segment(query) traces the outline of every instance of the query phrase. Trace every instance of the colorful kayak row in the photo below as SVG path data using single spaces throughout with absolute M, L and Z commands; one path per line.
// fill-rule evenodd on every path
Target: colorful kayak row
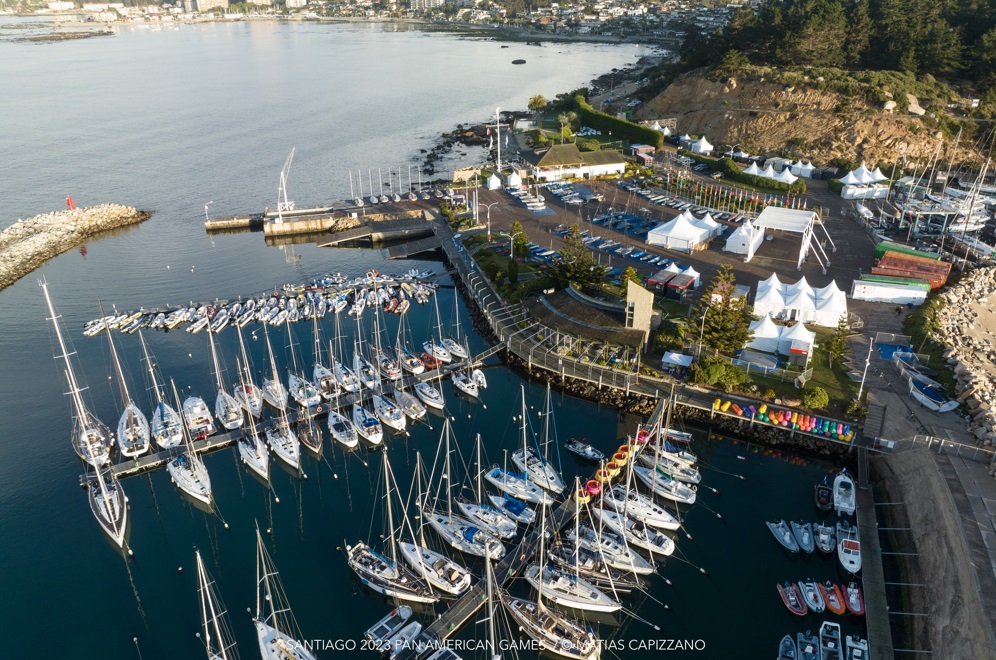
M 854 438 L 855 432 L 850 425 L 839 422 L 785 409 L 769 408 L 767 404 L 761 404 L 758 408 L 751 404 L 743 407 L 731 401 L 716 398 L 713 405 L 713 410 L 724 412 L 731 412 L 736 415 L 751 418 L 773 425 L 800 431 L 841 441 L 849 442 Z

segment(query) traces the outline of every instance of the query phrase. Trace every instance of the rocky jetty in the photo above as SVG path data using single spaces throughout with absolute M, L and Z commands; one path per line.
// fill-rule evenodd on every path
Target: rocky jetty
M 955 373 L 957 397 L 968 409 L 968 428 L 979 442 L 991 446 L 996 440 L 996 412 L 992 407 L 996 394 L 996 346 L 993 341 L 996 329 L 996 268 L 988 267 L 976 269 L 968 273 L 955 285 L 940 295 L 944 301 L 936 316 L 936 329 L 931 339 L 949 346 L 943 355 Z
M 51 258 L 79 245 L 91 237 L 104 231 L 141 222 L 149 218 L 152 212 L 138 210 L 133 207 L 111 204 L 101 205 L 60 211 L 39 215 L 26 220 L 21 220 L 0 232 L 0 290 L 4 289 Z

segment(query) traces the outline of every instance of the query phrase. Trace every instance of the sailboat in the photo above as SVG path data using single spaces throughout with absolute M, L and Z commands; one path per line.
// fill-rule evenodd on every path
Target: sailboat
M 565 487 L 564 481 L 557 469 L 550 463 L 533 447 L 529 447 L 526 441 L 527 436 L 525 431 L 527 414 L 525 400 L 524 387 L 520 387 L 522 394 L 523 438 L 523 448 L 514 452 L 511 457 L 514 464 L 529 476 L 530 481 L 556 494 L 561 493 Z M 544 452 L 549 445 L 552 410 L 552 403 L 549 382 L 547 386 L 545 410 L 543 414 L 544 422 Z
M 127 499 L 120 484 L 110 471 L 97 467 L 92 477 L 88 476 L 85 484 L 88 491 L 88 499 L 91 510 L 101 527 L 118 547 L 123 548 L 126 534 L 128 520 L 127 509 Z
M 406 345 L 399 345 L 397 352 L 401 367 L 414 375 L 422 374 L 425 370 L 425 366 L 421 359 Z
M 475 399 L 479 397 L 479 389 L 477 384 L 465 370 L 459 369 L 453 372 L 452 381 L 457 390 Z
M 74 406 L 74 426 L 72 436 L 72 444 L 75 451 L 85 462 L 97 468 L 109 462 L 112 439 L 108 429 L 84 404 L 81 391 L 71 365 L 70 354 L 67 350 L 62 334 L 59 322 L 60 317 L 56 315 L 47 288 L 47 283 L 43 280 L 39 283 L 43 290 L 47 304 L 56 333 L 61 353 L 60 357 L 64 359 L 66 368 L 65 372 Z
M 441 319 L 439 315 L 438 302 L 438 297 L 434 297 L 436 315 L 437 319 L 436 332 L 435 337 L 423 343 L 423 348 L 428 355 L 445 364 L 450 364 L 453 360 L 453 356 L 447 348 L 443 345 L 439 339 L 442 333 L 441 324 Z
M 212 434 L 217 430 L 211 413 L 203 399 L 195 395 L 191 395 L 184 400 L 181 409 L 184 420 L 191 437 L 198 439 L 204 438 Z
M 398 432 L 405 432 L 407 421 L 404 410 L 401 406 L 396 404 L 396 400 L 388 399 L 382 391 L 372 391 L 372 401 L 376 415 L 384 425 Z M 381 350 L 379 324 L 379 306 L 375 305 L 375 355 L 379 362 L 382 357 L 386 357 Z M 397 370 L 396 377 L 400 377 L 400 371 L 395 364 L 392 369 Z M 378 375 L 377 380 L 377 390 L 379 390 L 381 383 Z M 381 373 L 384 374 L 384 366 L 382 362 L 381 367 Z M 386 359 L 393 364 L 393 360 Z
M 354 545 L 346 546 L 347 562 L 363 583 L 379 593 L 406 601 L 431 603 L 437 601 L 438 597 L 408 569 L 397 562 L 390 488 L 391 479 L 387 452 L 383 452 L 386 509 L 388 521 L 389 557 L 381 554 L 363 542 L 358 542 Z
M 288 387 L 290 395 L 299 406 L 307 410 L 322 403 L 322 393 L 313 383 L 309 381 L 299 369 L 296 360 L 296 352 L 294 348 L 294 333 L 292 328 L 288 325 L 288 336 L 293 368 L 288 368 Z
M 593 506 L 591 510 L 592 516 L 624 538 L 628 544 L 658 555 L 667 556 L 673 554 L 675 547 L 674 541 L 666 535 L 653 529 L 643 522 L 617 512 Z
M 240 376 L 238 386 L 234 388 L 234 397 L 245 410 L 253 417 L 258 418 L 262 415 L 263 405 L 263 391 L 252 381 L 252 374 L 245 346 L 243 335 L 239 326 L 237 333 L 241 351 L 243 372 Z
M 169 460 L 166 467 L 171 479 L 182 491 L 198 501 L 210 506 L 212 502 L 212 494 L 210 478 L 202 459 L 193 448 L 189 430 L 191 426 L 190 420 L 186 419 L 184 438 L 185 452 Z M 178 395 L 175 384 L 172 384 L 174 398 L 179 401 Z M 186 416 L 186 407 L 183 412 Z
M 444 473 L 441 483 L 446 485 L 445 495 L 446 511 L 438 511 L 424 502 L 421 511 L 424 518 L 428 519 L 430 525 L 440 536 L 445 541 L 455 548 L 468 554 L 481 557 L 486 556 L 499 561 L 505 554 L 505 548 L 503 543 L 468 519 L 452 512 L 452 501 L 449 490 L 450 478 L 450 441 L 452 433 L 449 418 L 444 418 L 442 436 L 445 441 L 439 445 L 444 452 Z M 438 491 L 436 501 L 440 498 Z
M 374 361 L 378 368 L 381 377 L 390 381 L 396 381 L 402 377 L 402 371 L 398 364 L 382 344 L 380 338 L 381 333 L 380 320 L 380 307 L 375 305 L 374 325 L 375 341 L 376 347 L 374 353 Z
M 414 389 L 417 396 L 424 404 L 437 410 L 442 410 L 445 405 L 445 400 L 441 391 L 434 386 L 431 381 L 423 381 L 415 384 Z
M 179 414 L 165 401 L 156 375 L 154 366 L 150 357 L 141 331 L 138 331 L 139 338 L 157 402 L 152 416 L 151 429 L 152 436 L 161 448 L 166 449 L 178 446 L 183 441 L 182 422 Z
M 198 574 L 198 581 L 202 620 L 203 634 L 198 635 L 205 646 L 208 660 L 238 660 L 234 635 L 228 624 L 227 612 L 214 583 L 206 569 L 199 550 L 195 551 Z
M 369 443 L 376 446 L 383 442 L 383 429 L 381 424 L 377 417 L 364 407 L 363 402 L 362 384 L 353 399 L 352 412 L 352 423 L 360 437 Z
M 469 352 L 460 341 L 460 333 L 458 295 L 455 291 L 454 298 L 455 337 L 441 337 L 440 343 L 454 358 L 465 359 L 469 357 Z M 438 313 L 438 298 L 436 303 L 437 315 Z
M 469 570 L 443 554 L 429 548 L 425 540 L 423 519 L 419 515 L 417 542 L 399 542 L 398 546 L 404 559 L 421 578 L 432 588 L 454 596 L 464 593 L 470 587 L 471 577 Z M 417 502 L 422 498 L 421 485 L 420 454 L 417 453 L 416 473 L 419 483 Z M 416 534 L 412 530 L 412 538 L 416 539 Z M 405 522 L 410 526 L 406 518 Z
M 270 363 L 270 379 L 264 378 L 262 386 L 262 392 L 264 400 L 275 409 L 282 412 L 286 410 L 287 406 L 288 392 L 280 380 L 277 375 L 276 365 L 268 335 L 267 326 L 263 324 L 264 335 Z
M 300 640 L 303 636 L 300 631 L 279 578 L 278 573 L 264 545 L 257 525 L 256 533 L 257 541 L 257 592 L 256 611 L 253 621 L 256 628 L 258 643 L 263 660 L 316 660 L 314 656 Z
M 267 442 L 276 455 L 287 465 L 295 470 L 300 470 L 300 442 L 289 422 L 286 409 L 281 411 L 278 420 L 265 431 Z
M 537 594 L 535 602 L 511 596 L 506 590 L 501 590 L 499 595 L 501 602 L 523 632 L 538 643 L 540 648 L 552 654 L 577 660 L 594 660 L 600 657 L 601 644 L 597 636 L 592 632 L 586 629 L 577 621 L 546 607 L 543 602 L 544 588 L 542 579 L 537 585 Z M 545 534 L 540 533 L 539 565 L 545 564 L 544 548 Z M 540 512 L 541 517 L 545 518 L 545 503 Z
M 357 431 L 352 422 L 347 418 L 334 409 L 330 409 L 328 417 L 328 424 L 329 430 L 334 440 L 347 448 L 355 448 L 358 443 Z
M 586 549 L 596 554 L 610 567 L 640 575 L 648 575 L 654 572 L 654 566 L 642 556 L 631 549 L 624 538 L 605 529 L 601 526 L 578 525 L 574 530 L 568 532 L 567 537 L 579 547 Z
M 116 376 L 118 382 L 124 410 L 119 420 L 117 428 L 117 437 L 118 445 L 122 455 L 129 458 L 134 458 L 147 452 L 150 447 L 150 430 L 148 420 L 132 399 L 129 393 L 119 358 L 114 345 L 111 332 L 106 332 Z M 103 309 L 98 299 L 101 315 L 105 315 Z
M 313 316 L 313 323 L 314 345 L 314 358 L 315 360 L 312 373 L 313 381 L 318 388 L 322 396 L 329 401 L 333 400 L 338 394 L 339 389 L 338 383 L 332 370 L 324 365 L 321 360 L 321 338 L 318 323 L 317 316 Z
M 498 538 L 507 539 L 514 538 L 518 532 L 518 527 L 516 521 L 506 516 L 504 512 L 493 506 L 484 502 L 481 481 L 481 473 L 482 469 L 480 452 L 481 448 L 481 437 L 478 433 L 476 438 L 477 458 L 476 503 L 461 496 L 457 496 L 457 504 L 464 516 Z
M 256 426 L 256 419 L 251 414 L 248 419 L 249 425 L 248 432 L 241 437 L 238 442 L 238 450 L 241 459 L 246 466 L 264 480 L 268 482 L 269 470 L 269 453 L 266 445 L 260 435 Z
M 214 369 L 218 391 L 215 404 L 215 415 L 227 430 L 234 430 L 240 428 L 244 422 L 244 417 L 241 407 L 234 397 L 225 390 L 214 340 L 214 330 L 209 329 L 208 333 Z
M 682 522 L 667 510 L 659 505 L 652 499 L 639 492 L 628 483 L 624 486 L 618 485 L 603 493 L 602 502 L 617 512 L 626 514 L 655 528 L 669 530 L 677 530 Z
M 336 353 L 332 352 L 332 342 L 329 343 L 329 348 L 331 367 L 336 380 L 339 386 L 348 393 L 354 393 L 359 391 L 361 386 L 359 380 L 353 372 L 336 358 L 337 355 L 342 356 L 341 342 L 340 319 L 337 313 L 335 317 L 336 339 Z

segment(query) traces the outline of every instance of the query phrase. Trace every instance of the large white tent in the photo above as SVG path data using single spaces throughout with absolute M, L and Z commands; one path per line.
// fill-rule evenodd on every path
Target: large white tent
M 752 222 L 748 219 L 733 232 L 727 239 L 724 250 L 739 254 L 752 254 L 757 250 L 764 238 L 764 232 L 755 228 Z
M 835 327 L 841 316 L 847 316 L 847 298 L 834 282 L 815 291 L 804 278 L 792 284 L 781 283 L 773 273 L 772 276 L 758 284 L 754 307 L 754 315 L 761 316 L 769 315 L 773 318 L 808 322 L 825 327 Z
M 749 166 L 745 171 L 746 174 L 757 176 L 761 176 L 761 171 L 756 162 L 757 161 L 752 161 Z
M 494 190 L 498 189 L 502 187 L 502 182 L 500 178 L 496 174 L 492 174 L 487 180 L 486 186 L 488 190 Z
M 510 188 L 519 188 L 522 184 L 522 179 L 516 170 L 507 176 L 507 186 Z
M 785 306 L 781 315 L 788 320 L 814 321 L 816 308 L 815 298 L 807 293 L 803 290 L 798 290 L 793 293 L 785 294 Z
M 710 237 L 716 236 L 722 233 L 724 226 L 712 218 L 712 217 L 708 212 L 701 218 L 697 218 L 689 214 L 689 220 L 692 224 L 702 228 L 709 232 Z
M 646 242 L 651 245 L 658 245 L 673 249 L 691 252 L 696 246 L 709 241 L 709 231 L 690 222 L 683 214 L 670 221 L 658 226 L 650 231 L 647 236 Z
M 768 163 L 764 170 L 758 175 L 766 178 L 772 179 L 776 178 L 777 174 L 776 174 L 772 165 Z
M 753 339 L 744 347 L 768 353 L 777 353 L 781 328 L 775 324 L 769 316 L 763 316 L 760 320 L 752 322 L 749 327 L 753 334 Z
M 708 142 L 703 135 L 700 139 L 691 144 L 690 149 L 693 152 L 699 154 L 710 154 L 713 150 L 713 145 Z
M 841 192 L 841 197 L 845 199 L 876 199 L 888 197 L 888 186 L 880 183 L 888 179 L 877 166 L 874 171 L 869 171 L 863 162 L 860 167 L 847 173 L 840 181 L 844 186 Z
M 785 307 L 785 299 L 780 286 L 772 286 L 765 289 L 759 289 L 755 298 L 753 309 L 755 315 L 764 316 L 777 316 L 781 314 Z
M 800 160 L 791 166 L 791 173 L 802 178 L 811 178 L 816 168 L 809 162 L 804 162 Z
M 784 168 L 775 178 L 775 180 L 784 183 L 789 184 L 793 184 L 799 179 L 791 172 L 789 168 Z
M 806 329 L 804 323 L 800 321 L 791 326 L 787 326 L 783 327 L 778 340 L 778 352 L 785 355 L 789 355 L 793 352 L 802 352 L 811 355 L 813 346 L 815 342 L 815 333 Z
M 815 245 L 816 249 L 815 253 L 817 259 L 823 267 L 825 274 L 830 262 L 825 250 L 819 242 L 812 240 L 816 225 L 822 228 L 824 236 L 834 252 L 836 248 L 825 227 L 814 211 L 792 209 L 768 206 L 759 215 L 754 222 L 755 227 L 762 230 L 769 229 L 802 234 L 797 264 L 797 270 L 801 270 L 802 264 L 810 254 L 811 248 Z M 745 261 L 749 261 L 755 254 L 750 251 Z
M 840 179 L 841 183 L 846 186 L 851 185 L 862 185 L 862 181 L 852 171 Z

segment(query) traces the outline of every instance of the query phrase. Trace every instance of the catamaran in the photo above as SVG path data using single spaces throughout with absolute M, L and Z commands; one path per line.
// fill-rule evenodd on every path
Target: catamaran
M 263 405 L 263 391 L 252 381 L 252 373 L 240 327 L 237 332 L 242 359 L 242 370 L 237 387 L 234 388 L 234 397 L 245 410 L 253 417 L 258 418 L 262 415 Z
M 199 551 L 195 551 L 198 574 L 199 591 L 202 619 L 203 635 L 198 635 L 205 646 L 208 660 L 238 660 L 234 635 L 228 624 L 227 612 L 214 583 L 207 571 Z
M 161 448 L 166 449 L 178 446 L 183 441 L 182 420 L 176 410 L 165 401 L 156 375 L 154 366 L 145 343 L 141 331 L 138 332 L 143 353 L 157 401 L 153 414 L 151 425 L 152 436 Z
M 201 458 L 192 447 L 191 420 L 188 418 L 184 427 L 184 438 L 185 452 L 169 460 L 167 464 L 167 470 L 173 482 L 185 493 L 196 500 L 210 506 L 212 502 L 212 492 L 209 474 Z M 179 401 L 176 385 L 172 384 L 174 398 Z M 201 402 L 210 421 L 210 415 L 205 405 Z M 183 410 L 186 417 L 186 403 Z
M 314 656 L 300 640 L 303 638 L 284 591 L 277 570 L 264 545 L 257 525 L 256 533 L 257 541 L 257 592 L 256 611 L 253 621 L 256 628 L 258 643 L 263 660 L 315 660 Z
M 129 393 L 119 358 L 114 345 L 111 331 L 106 334 L 124 409 L 117 426 L 117 437 L 118 445 L 122 455 L 129 458 L 134 458 L 148 451 L 150 447 L 150 430 L 148 420 L 132 399 Z M 104 310 L 98 300 L 102 316 Z
M 60 317 L 56 315 L 47 288 L 47 283 L 43 279 L 39 284 L 43 289 L 50 315 L 50 319 L 54 325 L 61 353 L 60 357 L 64 359 L 66 368 L 65 373 L 73 402 L 75 415 L 72 442 L 75 451 L 83 460 L 98 469 L 109 461 L 112 442 L 111 434 L 107 428 L 85 405 L 82 398 L 82 392 L 72 368 L 70 357 L 63 338 L 59 322 Z
M 213 364 L 218 390 L 215 403 L 215 415 L 226 429 L 231 431 L 240 428 L 244 422 L 244 417 L 242 409 L 236 399 L 226 391 L 221 375 L 220 366 L 215 345 L 213 338 L 215 333 L 213 329 L 208 332 Z

